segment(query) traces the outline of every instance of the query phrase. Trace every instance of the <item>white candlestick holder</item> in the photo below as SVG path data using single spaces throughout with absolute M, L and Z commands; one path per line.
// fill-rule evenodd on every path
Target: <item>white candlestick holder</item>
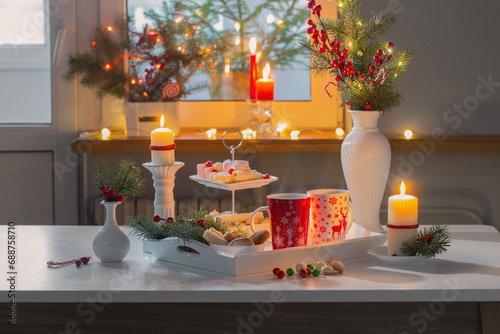
M 173 189 L 175 185 L 175 174 L 180 168 L 184 166 L 184 163 L 176 161 L 173 166 L 167 166 L 154 165 L 150 162 L 142 164 L 146 168 L 153 174 L 153 183 L 155 190 L 154 211 L 154 215 L 158 215 L 162 218 L 175 217 L 175 203 Z

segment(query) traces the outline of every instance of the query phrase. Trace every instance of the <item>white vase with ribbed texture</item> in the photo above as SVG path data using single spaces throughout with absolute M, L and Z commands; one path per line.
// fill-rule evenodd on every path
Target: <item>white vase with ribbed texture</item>
M 379 217 L 381 204 L 389 173 L 391 158 L 391 150 L 388 140 L 385 135 L 380 132 L 378 126 L 378 120 L 381 114 L 379 111 L 360 111 L 348 110 L 353 120 L 353 127 L 351 132 L 347 135 L 342 144 L 341 151 L 341 157 L 342 167 L 347 186 L 350 192 L 352 202 L 356 213 L 355 220 L 357 224 L 368 230 L 376 232 L 384 232 Z

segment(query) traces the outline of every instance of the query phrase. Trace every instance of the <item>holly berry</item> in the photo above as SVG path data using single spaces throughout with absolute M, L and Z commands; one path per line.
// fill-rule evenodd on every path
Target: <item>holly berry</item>
M 234 171 L 234 169 L 229 169 L 228 172 L 231 176 L 232 175 Z
M 320 38 L 323 42 L 327 40 L 327 35 L 323 34 L 322 34 Z
M 162 220 L 160 216 L 159 215 L 155 215 L 153 218 L 154 222 L 160 222 Z
M 371 105 L 371 104 L 367 102 L 365 105 L 365 109 L 370 110 L 372 106 Z
M 374 73 L 376 69 L 376 67 L 372 65 L 372 66 L 369 67 L 369 71 L 372 73 Z
M 201 227 L 205 226 L 205 220 L 202 218 L 201 218 L 197 220 L 197 225 Z
M 109 193 L 106 191 L 105 190 L 102 194 L 102 197 L 106 199 L 109 197 Z
M 285 276 L 286 275 L 284 271 L 283 270 L 279 270 L 276 274 L 276 275 L 279 279 L 283 279 Z
M 213 162 L 211 161 L 207 161 L 205 165 L 207 166 L 205 167 L 212 167 L 213 166 Z
M 282 270 L 278 267 L 277 267 L 273 269 L 273 274 L 276 275 L 278 271 L 280 271 Z
M 426 238 L 427 243 L 429 243 L 433 241 L 433 236 L 432 235 L 428 235 Z
M 124 200 L 124 196 L 120 194 L 120 195 L 117 196 L 117 201 L 121 201 L 120 202 Z
M 377 54 L 378 56 L 382 56 L 383 55 L 383 51 L 379 49 L 378 51 L 377 49 Z
M 294 274 L 295 273 L 293 268 L 289 268 L 286 270 L 286 274 L 289 276 L 293 276 Z
M 424 242 L 424 238 L 423 237 L 419 238 L 418 242 L 419 241 L 420 242 Z
M 103 185 L 103 187 L 102 185 L 99 189 L 101 192 L 102 193 L 106 192 L 107 188 L 107 187 Z
M 270 175 L 268 174 L 266 174 L 266 176 L 265 174 L 263 178 L 266 179 L 270 179 Z
M 315 44 L 319 44 L 319 40 L 317 38 L 313 40 L 314 45 Z
M 342 81 L 342 77 L 340 75 L 336 75 L 335 78 L 336 81 Z
M 108 194 L 111 198 L 112 197 L 116 195 L 116 191 L 114 189 L 110 189 L 108 192 Z
M 321 272 L 319 269 L 313 269 L 312 271 L 312 275 L 315 277 L 319 276 Z
M 312 19 L 310 19 L 307 21 L 308 25 L 312 25 L 314 23 Z
M 312 27 L 309 27 L 306 31 L 308 35 L 309 33 L 309 35 L 313 33 L 313 31 L 314 31 Z
M 81 267 L 79 266 L 83 263 L 79 260 L 77 260 L 74 262 L 77 267 Z
M 299 271 L 299 275 L 303 278 L 305 278 L 309 276 L 308 272 L 304 269 L 302 269 Z
M 80 260 L 83 264 L 87 264 L 88 263 L 90 259 L 87 257 L 84 257 L 80 258 Z
M 373 61 L 377 62 L 377 64 L 380 60 L 380 57 L 378 56 L 374 56 Z
M 389 61 L 393 59 L 393 54 L 392 56 L 391 54 L 387 56 L 387 60 Z
M 394 47 L 394 43 L 393 42 L 388 42 L 387 47 L 387 48 L 392 49 Z
M 178 215 L 177 219 L 178 218 L 180 220 L 185 220 L 185 217 L 181 215 Z
M 175 221 L 173 217 L 168 217 L 166 220 L 167 223 L 173 223 Z

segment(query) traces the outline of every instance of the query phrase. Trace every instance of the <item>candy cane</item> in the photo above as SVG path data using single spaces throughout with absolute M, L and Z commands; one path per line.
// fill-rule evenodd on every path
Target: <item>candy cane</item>
M 48 261 L 47 264 L 48 267 L 52 268 L 56 268 L 68 265 L 75 263 L 75 261 L 81 261 L 81 258 L 77 259 L 75 259 L 67 261 L 61 262 Z M 91 257 L 89 256 L 85 257 L 88 258 L 90 261 Z
M 332 95 L 328 92 L 328 88 L 330 85 L 334 85 L 336 88 L 340 89 L 339 85 L 333 82 L 328 82 L 324 87 L 324 89 L 325 93 L 330 97 L 328 98 L 332 98 Z
M 378 74 L 376 78 L 375 79 L 376 82 L 380 77 L 382 75 L 383 75 L 382 78 L 382 82 L 381 80 L 380 85 L 384 85 L 386 78 L 386 74 L 387 74 L 385 69 L 381 69 Z

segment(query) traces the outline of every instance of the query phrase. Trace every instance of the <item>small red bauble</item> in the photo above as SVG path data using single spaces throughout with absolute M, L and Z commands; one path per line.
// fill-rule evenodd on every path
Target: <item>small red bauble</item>
M 81 267 L 79 266 L 83 263 L 79 260 L 76 260 L 75 263 L 76 266 L 79 267 Z
M 99 189 L 102 193 L 106 192 L 107 189 L 106 186 L 105 187 L 104 185 L 99 188 Z
M 432 242 L 433 238 L 431 235 L 427 236 L 426 239 L 427 243 L 428 243 Z
M 266 174 L 266 176 L 265 174 L 263 178 L 266 179 L 270 179 L 270 175 L 268 174 Z
M 376 69 L 375 66 L 374 67 L 373 65 L 369 67 L 369 71 L 372 73 L 374 73 Z
M 277 267 L 273 269 L 273 274 L 276 275 L 278 271 L 280 271 L 282 270 L 278 267 Z
M 391 49 L 394 47 L 394 43 L 392 42 L 388 42 L 387 46 L 390 50 Z
M 380 61 L 380 57 L 378 56 L 374 56 L 373 61 L 378 62 Z
M 371 105 L 370 103 L 366 103 L 365 105 L 365 109 L 370 110 L 372 106 Z
M 116 195 L 116 191 L 114 189 L 110 189 L 108 192 L 108 195 L 112 197 Z
M 174 218 L 172 217 L 168 217 L 166 220 L 167 223 L 173 223 L 174 222 Z
M 341 81 L 342 79 L 343 78 L 339 75 L 336 75 L 335 78 L 336 81 Z
M 299 271 L 299 275 L 303 278 L 305 278 L 309 276 L 308 272 L 304 269 L 302 269 Z
M 160 222 L 161 218 L 159 215 L 155 215 L 153 218 L 154 222 Z
M 279 279 L 283 279 L 286 275 L 284 271 L 283 270 L 279 270 L 276 274 L 276 275 Z
M 383 51 L 379 49 L 377 52 L 378 57 L 379 56 L 382 56 L 383 55 Z
M 207 166 L 205 167 L 212 167 L 213 166 L 213 162 L 211 161 L 207 161 L 205 165 Z
M 234 169 L 230 169 L 229 168 L 228 173 L 232 175 L 234 171 Z
M 393 59 L 393 55 L 388 55 L 387 58 L 388 61 Z
M 309 33 L 309 35 L 313 33 L 314 29 L 313 31 L 313 28 L 309 27 L 306 31 L 308 35 Z
M 120 202 L 124 200 L 124 196 L 120 194 L 120 195 L 117 196 L 117 201 L 121 201 Z
M 87 264 L 88 263 L 90 259 L 87 257 L 84 257 L 80 258 L 80 260 L 83 264 Z
M 106 191 L 105 190 L 102 194 L 102 197 L 106 199 L 109 197 L 109 193 Z
M 201 227 L 205 226 L 205 220 L 202 218 L 200 218 L 199 220 L 198 218 L 197 225 Z

